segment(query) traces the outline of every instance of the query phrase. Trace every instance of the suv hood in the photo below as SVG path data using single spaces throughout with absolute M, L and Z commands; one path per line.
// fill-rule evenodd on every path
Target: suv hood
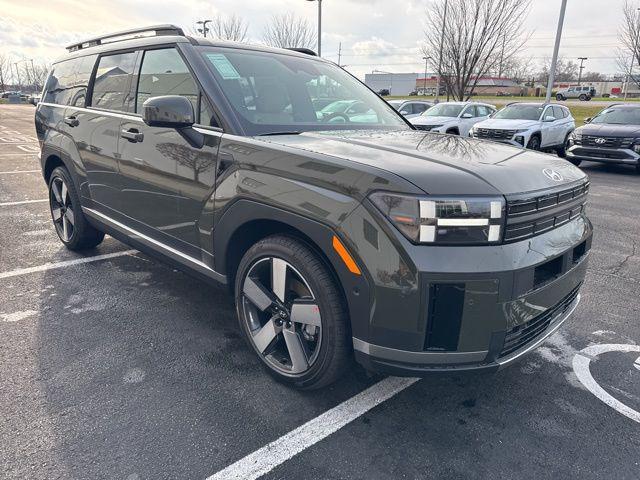
M 456 117 L 429 116 L 420 115 L 420 116 L 411 119 L 411 124 L 428 125 L 441 125 L 458 120 Z
M 397 131 L 377 131 L 349 131 L 309 132 L 298 135 L 289 135 L 254 138 L 274 144 L 294 148 L 321 155 L 327 155 L 389 171 L 402 177 L 427 193 L 436 195 L 455 194 L 472 194 L 487 195 L 520 193 L 556 187 L 586 178 L 582 171 L 565 160 L 552 156 L 492 142 L 441 134 L 433 134 L 409 130 Z M 543 173 L 543 169 L 553 169 L 564 178 L 560 181 L 554 181 Z
M 537 126 L 541 123 L 537 121 L 527 120 L 496 119 L 488 119 L 483 121 L 476 124 L 475 127 L 480 128 L 499 129 L 503 130 L 524 129 L 529 129 Z
M 636 125 L 599 124 L 587 124 L 575 130 L 577 132 L 586 135 L 617 137 L 640 137 L 640 126 Z

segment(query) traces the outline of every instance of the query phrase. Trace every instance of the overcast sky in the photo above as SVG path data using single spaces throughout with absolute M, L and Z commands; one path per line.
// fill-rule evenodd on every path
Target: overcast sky
M 0 0 L 0 52 L 11 56 L 14 61 L 33 58 L 48 63 L 65 53 L 64 46 L 74 40 L 146 24 L 173 23 L 191 29 L 197 19 L 210 18 L 217 13 L 235 13 L 249 21 L 249 36 L 251 41 L 260 43 L 264 26 L 274 13 L 294 12 L 316 25 L 317 4 L 301 0 L 110 0 Z M 422 72 L 424 68 L 418 48 L 423 41 L 423 32 L 426 27 L 425 10 L 431 0 L 323 0 L 323 56 L 337 62 L 338 44 L 342 42 L 343 54 L 342 63 L 348 65 L 347 69 L 361 77 L 374 69 L 395 72 Z M 616 74 L 615 50 L 618 45 L 616 33 L 621 21 L 621 11 L 624 0 L 568 0 L 561 55 L 568 58 L 589 57 L 585 70 Z M 561 0 L 534 0 L 525 25 L 534 33 L 523 54 L 538 61 L 551 56 Z

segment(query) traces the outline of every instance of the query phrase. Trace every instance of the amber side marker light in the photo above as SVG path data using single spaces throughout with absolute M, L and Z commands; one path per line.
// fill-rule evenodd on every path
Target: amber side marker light
M 361 275 L 361 272 L 354 260 L 344 246 L 337 236 L 333 235 L 333 247 L 347 267 L 350 272 L 357 275 Z

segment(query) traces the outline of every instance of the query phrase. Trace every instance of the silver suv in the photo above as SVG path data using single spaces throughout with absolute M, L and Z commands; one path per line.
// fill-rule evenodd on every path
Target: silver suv
M 565 89 L 559 90 L 556 94 L 556 100 L 561 101 L 573 98 L 576 98 L 582 101 L 588 101 L 592 99 L 596 94 L 595 88 L 588 86 L 572 86 Z

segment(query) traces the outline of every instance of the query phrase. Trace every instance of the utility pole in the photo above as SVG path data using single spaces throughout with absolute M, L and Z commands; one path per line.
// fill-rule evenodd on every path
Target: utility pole
M 435 97 L 435 101 L 436 105 L 439 101 L 440 87 L 440 81 L 442 69 L 442 57 L 443 53 L 444 39 L 446 28 L 446 21 L 448 5 L 448 0 L 445 0 L 443 16 L 442 21 L 443 22 L 440 42 L 439 55 L 439 60 L 438 67 L 436 88 Z
M 321 46 L 322 24 L 322 0 L 306 0 L 311 2 L 316 1 L 318 2 L 318 24 L 317 29 L 318 27 L 317 36 L 317 52 L 318 56 L 321 56 Z
M 546 103 L 550 102 L 551 98 L 552 90 L 555 78 L 555 72 L 556 68 L 559 49 L 561 39 L 564 20 L 566 10 L 567 0 L 562 0 L 555 42 L 552 60 L 547 87 L 546 98 Z
M 338 66 L 342 65 L 341 64 L 341 42 L 339 43 L 338 60 Z
M 432 57 L 424 56 L 423 58 L 425 61 L 425 72 L 423 88 L 423 96 L 426 96 L 427 92 L 427 85 L 428 65 L 428 60 Z
M 578 61 L 579 59 L 581 63 L 580 64 L 578 82 L 578 86 L 582 85 L 581 84 L 582 72 L 584 68 L 583 64 L 583 62 L 589 59 L 586 57 L 578 57 Z
M 638 43 L 640 36 L 640 28 L 638 28 L 638 22 L 636 22 L 636 36 L 634 48 L 628 75 L 627 76 L 627 80 L 624 87 L 624 100 L 628 99 L 627 98 L 628 92 L 628 84 L 632 77 L 632 72 L 635 58 L 637 54 L 638 47 Z M 640 11 L 639 7 L 636 11 Z

